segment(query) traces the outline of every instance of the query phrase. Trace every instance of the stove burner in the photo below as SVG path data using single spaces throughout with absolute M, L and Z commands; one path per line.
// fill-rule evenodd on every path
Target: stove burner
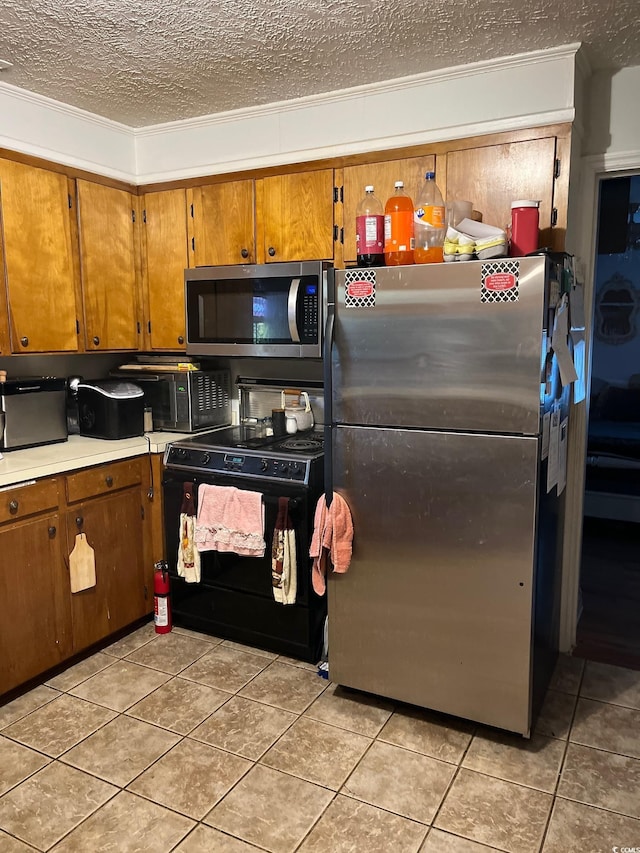
M 278 446 L 281 450 L 299 451 L 322 450 L 322 441 L 317 439 L 307 438 L 288 438 Z

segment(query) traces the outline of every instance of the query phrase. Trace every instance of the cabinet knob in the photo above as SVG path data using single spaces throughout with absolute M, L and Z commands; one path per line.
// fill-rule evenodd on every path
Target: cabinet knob
M 57 531 L 57 530 L 55 526 L 50 526 L 48 529 L 48 534 L 50 539 L 51 539 L 55 538 Z
M 19 506 L 19 502 L 16 500 L 11 500 L 9 504 L 9 510 L 11 514 L 15 514 L 18 512 Z
M 107 475 L 105 478 L 105 482 L 108 487 L 111 487 L 113 484 L 113 478 L 111 475 Z
M 184 343 L 184 337 L 181 335 L 179 335 L 177 341 L 178 339 L 178 344 L 183 345 Z
M 24 336 L 20 338 L 20 342 L 23 347 L 27 347 L 29 343 L 29 341 L 28 337 Z
M 98 346 L 100 343 L 100 339 L 98 336 L 94 336 L 93 339 L 93 341 L 94 345 Z
M 248 249 L 244 248 L 241 251 L 241 257 L 245 259 L 249 257 L 249 253 Z
M 276 251 L 274 247 L 269 247 L 268 252 L 269 256 L 273 257 L 276 253 Z
M 83 518 L 82 516 L 78 516 L 77 518 L 76 516 L 75 522 L 79 530 L 81 530 L 83 525 Z

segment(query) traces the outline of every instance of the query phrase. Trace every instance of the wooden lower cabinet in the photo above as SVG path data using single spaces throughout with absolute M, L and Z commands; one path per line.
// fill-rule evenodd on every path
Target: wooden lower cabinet
M 73 646 L 75 652 L 79 652 L 142 617 L 150 610 L 148 589 L 145 585 L 143 535 L 143 521 L 141 513 L 141 493 L 139 488 L 131 488 L 106 496 L 81 502 L 68 510 L 66 517 L 66 529 L 68 553 L 73 549 L 76 536 L 80 530 L 86 535 L 89 544 L 95 551 L 96 586 L 71 595 Z
M 45 479 L 0 492 L 0 695 L 16 689 L 152 612 L 153 559 L 160 559 L 163 552 L 157 541 L 162 531 L 158 529 L 160 505 L 150 498 L 150 467 L 147 457 L 136 457 Z M 83 531 L 95 553 L 96 586 L 71 594 L 69 559 L 79 531 Z M 154 459 L 154 477 L 160 481 L 161 465 L 160 458 Z
M 68 573 L 62 555 L 64 534 L 60 529 L 60 518 L 58 512 L 54 511 L 25 520 L 0 525 L 0 646 L 2 657 L 0 665 L 0 694 L 7 692 L 62 662 L 72 654 L 71 617 L 71 603 Z

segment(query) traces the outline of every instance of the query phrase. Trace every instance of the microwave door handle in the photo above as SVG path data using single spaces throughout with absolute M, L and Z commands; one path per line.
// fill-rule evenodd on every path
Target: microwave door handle
M 288 303 L 288 318 L 289 330 L 292 342 L 297 343 L 301 342 L 296 321 L 298 294 L 300 283 L 300 278 L 294 278 L 291 283 L 289 290 Z

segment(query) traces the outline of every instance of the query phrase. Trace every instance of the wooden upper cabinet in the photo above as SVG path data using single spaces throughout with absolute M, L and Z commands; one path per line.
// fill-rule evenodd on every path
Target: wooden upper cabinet
M 257 182 L 259 186 L 257 206 L 257 216 L 261 231 L 260 260 L 267 262 L 334 259 L 334 174 L 332 169 L 321 170 L 268 177 Z
M 78 201 L 81 273 L 84 304 L 86 350 L 104 350 L 137 349 L 139 339 L 138 284 L 135 221 L 135 200 L 129 192 L 78 179 L 77 184 Z
M 184 271 L 188 264 L 187 239 L 187 206 L 185 189 L 177 189 L 146 194 L 143 198 L 144 212 L 143 221 L 147 316 L 147 330 L 151 349 L 172 350 L 185 349 Z
M 76 289 L 68 179 L 62 174 L 6 160 L 0 160 L 0 183 L 3 251 L 5 264 L 12 351 L 17 353 L 36 352 L 72 352 L 78 349 Z M 2 333 L 0 329 L 0 346 L 2 346 Z
M 256 262 L 255 243 L 255 185 L 253 180 L 241 180 L 197 187 L 188 191 L 190 210 L 193 221 L 193 233 L 190 250 L 190 266 L 221 265 L 251 263 Z
M 511 202 L 520 199 L 540 200 L 540 246 L 551 245 L 551 236 L 556 148 L 556 137 L 536 139 L 449 152 L 447 156 L 446 179 L 447 200 L 467 200 L 473 202 L 473 208 L 481 213 L 483 222 L 504 229 L 511 221 Z
M 344 168 L 343 200 L 344 204 L 344 261 L 349 262 L 356 262 L 356 209 L 365 193 L 365 186 L 374 185 L 374 193 L 384 206 L 388 198 L 395 193 L 395 181 L 403 181 L 405 191 L 415 203 L 423 185 L 425 172 L 435 170 L 435 156 L 430 156 L 378 162 Z
M 7 295 L 2 274 L 0 273 L 0 355 L 5 355 L 11 352 L 8 316 L 8 310 Z M 2 233 L 1 198 L 0 195 L 0 271 L 5 270 L 4 259 Z M 0 181 L 0 192 L 1 194 L 1 179 Z

